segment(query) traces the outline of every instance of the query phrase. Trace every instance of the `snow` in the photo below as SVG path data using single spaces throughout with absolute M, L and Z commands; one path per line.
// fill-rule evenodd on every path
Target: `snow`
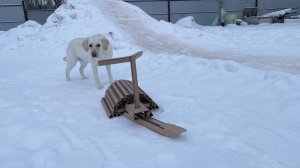
M 269 13 L 268 13 L 264 15 L 261 16 L 265 17 L 275 17 L 284 16 L 284 15 L 292 12 L 292 9 L 290 8 L 286 8 L 288 9 L 285 9 Z
M 298 157 L 300 153 L 300 116 L 299 111 L 300 87 L 299 64 L 300 24 L 279 24 L 252 26 L 204 27 L 188 28 L 152 19 L 138 8 L 121 1 L 68 0 L 68 4 L 64 4 L 49 17 L 46 24 L 40 25 L 32 21 L 27 22 L 22 25 L 0 34 L 0 150 L 0 168 L 21 168 L 26 167 L 37 168 L 72 167 L 76 168 L 93 167 L 195 167 L 216 168 L 221 167 L 242 168 L 298 168 L 300 164 Z M 115 57 L 125 56 L 144 49 L 144 54 L 137 62 L 139 85 L 160 107 L 154 114 L 154 118 L 184 127 L 188 131 L 175 139 L 164 137 L 123 117 L 108 119 L 100 102 L 109 84 L 104 66 L 99 68 L 100 79 L 105 85 L 105 89 L 97 90 L 90 69 L 86 67 L 87 80 L 81 80 L 76 67 L 72 72 L 73 81 L 67 82 L 64 75 L 65 65 L 63 59 L 68 41 L 74 38 L 87 36 L 99 33 L 107 35 L 111 31 L 115 35 L 109 40 L 113 43 Z M 126 64 L 112 65 L 114 79 L 131 79 L 130 66 Z
M 189 16 L 185 17 L 179 20 L 174 24 L 176 24 L 185 28 L 201 28 L 201 25 L 197 24 L 193 16 Z
M 178 53 L 191 56 L 204 57 L 210 59 L 221 59 L 232 60 L 257 68 L 268 70 L 277 70 L 295 73 L 300 73 L 299 64 L 300 61 L 299 56 L 300 49 L 297 49 L 300 44 L 300 24 L 292 25 L 287 24 L 270 26 L 266 25 L 261 25 L 260 29 L 254 26 L 245 26 L 232 28 L 232 26 L 223 27 L 199 28 L 185 28 L 162 21 L 158 22 L 142 11 L 138 8 L 121 1 L 116 1 L 112 4 L 110 0 L 103 0 L 99 4 L 97 0 L 90 3 L 102 10 L 100 11 L 105 11 L 103 14 L 116 25 L 122 29 L 126 35 L 129 35 L 134 40 L 136 45 L 153 52 L 176 54 Z M 279 66 L 277 62 L 281 62 Z
M 294 15 L 292 16 L 290 17 L 292 18 L 296 18 L 294 19 L 300 18 L 300 15 Z

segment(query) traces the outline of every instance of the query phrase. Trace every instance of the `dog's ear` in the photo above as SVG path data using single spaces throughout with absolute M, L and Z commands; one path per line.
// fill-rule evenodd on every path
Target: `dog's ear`
M 84 51 L 88 51 L 89 48 L 88 43 L 88 39 L 86 38 L 82 43 L 82 47 L 86 50 Z
M 102 38 L 103 49 L 106 50 L 107 50 L 109 45 L 109 42 L 106 38 Z

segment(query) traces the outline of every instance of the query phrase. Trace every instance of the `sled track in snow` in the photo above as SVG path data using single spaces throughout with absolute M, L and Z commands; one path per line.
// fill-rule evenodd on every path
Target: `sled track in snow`
M 98 1 L 94 1 L 94 5 L 101 9 L 106 16 L 131 36 L 135 43 L 145 49 L 155 53 L 162 53 L 173 54 L 177 55 L 182 54 L 193 56 L 201 57 L 209 59 L 215 59 L 230 60 L 234 61 L 259 69 L 267 70 L 280 71 L 297 74 L 300 74 L 300 58 L 294 60 L 275 57 L 266 57 L 262 55 L 255 55 L 257 56 L 249 55 L 250 56 L 233 53 L 225 52 L 210 52 L 200 48 L 202 46 L 193 45 L 185 43 L 183 40 L 177 39 L 171 34 L 161 33 L 152 29 L 146 24 L 152 23 L 158 25 L 161 24 L 149 16 L 141 12 L 140 10 L 133 8 L 124 2 L 120 1 L 102 0 L 100 4 L 98 0 Z M 159 27 L 156 29 L 160 29 Z

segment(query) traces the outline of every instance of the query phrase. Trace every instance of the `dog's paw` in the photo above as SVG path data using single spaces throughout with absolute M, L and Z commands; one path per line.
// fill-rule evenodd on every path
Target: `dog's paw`
M 88 77 L 86 76 L 81 77 L 82 80 L 88 79 Z
M 105 87 L 101 84 L 97 84 L 97 87 L 99 90 L 104 88 Z
M 71 78 L 67 78 L 66 81 L 72 81 Z

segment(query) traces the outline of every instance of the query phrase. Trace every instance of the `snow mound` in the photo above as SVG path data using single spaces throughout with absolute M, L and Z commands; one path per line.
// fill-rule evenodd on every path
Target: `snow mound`
M 185 17 L 177 21 L 175 24 L 186 28 L 200 28 L 201 26 L 202 25 L 197 24 L 193 16 L 189 16 Z
M 18 28 L 22 28 L 27 27 L 37 28 L 41 27 L 41 25 L 35 21 L 31 20 L 27 21 L 24 23 L 18 26 Z

